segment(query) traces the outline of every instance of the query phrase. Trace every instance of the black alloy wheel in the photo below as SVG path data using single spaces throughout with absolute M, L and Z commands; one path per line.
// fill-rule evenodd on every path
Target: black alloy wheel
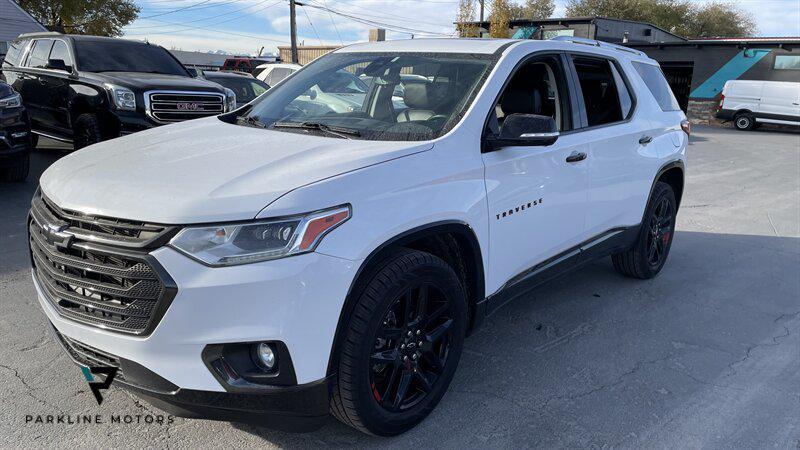
M 422 283 L 409 288 L 395 299 L 384 317 L 375 339 L 374 351 L 370 357 L 370 388 L 376 401 L 383 408 L 392 412 L 404 411 L 420 403 L 430 392 L 444 370 L 452 338 L 453 322 L 450 304 L 436 286 L 428 283 Z
M 666 257 L 666 249 L 670 241 L 672 234 L 674 215 L 670 199 L 665 196 L 661 200 L 651 216 L 649 226 L 649 232 L 647 236 L 648 262 L 652 268 L 661 267 Z
M 613 265 L 616 271 L 626 276 L 642 279 L 652 278 L 660 272 L 666 262 L 673 239 L 678 205 L 672 188 L 669 184 L 659 181 L 655 185 L 640 227 L 637 240 L 630 249 L 612 255 Z
M 438 257 L 427 252 L 397 248 L 366 269 L 348 300 L 352 305 L 352 312 L 341 325 L 341 343 L 335 346 L 332 363 L 333 371 L 330 405 L 332 414 L 342 422 L 368 434 L 387 436 L 400 434 L 414 427 L 432 411 L 444 395 L 457 369 L 467 328 L 467 297 L 461 281 L 451 266 Z

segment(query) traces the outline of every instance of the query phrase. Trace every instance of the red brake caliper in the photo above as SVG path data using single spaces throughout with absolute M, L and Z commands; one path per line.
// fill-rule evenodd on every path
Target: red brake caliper
M 381 396 L 377 390 L 375 386 L 375 385 L 374 381 L 371 385 L 375 399 L 379 402 L 381 401 Z

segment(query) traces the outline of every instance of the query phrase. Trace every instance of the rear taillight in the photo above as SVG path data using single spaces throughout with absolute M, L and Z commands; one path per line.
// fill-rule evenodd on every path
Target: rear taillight
M 690 122 L 687 120 L 682 120 L 681 123 L 681 128 L 686 134 L 688 136 L 690 135 L 691 129 Z
M 724 94 L 721 94 L 720 96 L 720 100 L 717 109 L 720 110 L 723 108 L 723 105 L 725 97 Z

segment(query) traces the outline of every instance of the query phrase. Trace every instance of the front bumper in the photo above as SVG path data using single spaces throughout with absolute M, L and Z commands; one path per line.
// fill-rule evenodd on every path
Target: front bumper
M 15 164 L 19 157 L 23 154 L 30 151 L 30 144 L 31 140 L 30 127 L 26 110 L 23 108 L 15 108 L 7 110 L 0 110 L 0 167 L 4 167 L 10 164 Z
M 327 414 L 328 393 L 327 388 L 328 362 L 343 303 L 358 266 L 356 262 L 315 253 L 300 255 L 273 261 L 232 267 L 212 268 L 200 264 L 168 247 L 163 247 L 151 253 L 176 282 L 178 292 L 160 322 L 149 336 L 143 337 L 116 333 L 62 318 L 52 306 L 34 276 L 40 304 L 58 334 L 116 357 L 126 377 L 122 384 L 156 406 L 180 416 L 249 422 L 279 428 L 300 429 L 321 424 Z M 278 340 L 284 343 L 290 355 L 297 382 L 291 386 L 266 386 L 245 392 L 218 380 L 203 361 L 203 350 L 219 344 Z M 147 374 L 143 383 L 130 373 Z

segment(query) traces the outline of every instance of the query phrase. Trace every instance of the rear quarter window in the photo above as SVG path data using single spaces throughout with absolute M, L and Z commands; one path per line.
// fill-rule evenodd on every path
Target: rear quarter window
M 672 92 L 672 91 L 659 66 L 637 62 L 632 62 L 633 66 L 652 94 L 663 111 L 675 111 L 680 110 L 680 107 Z
M 27 40 L 18 40 L 10 43 L 3 64 L 4 67 L 14 67 L 19 66 L 20 60 L 22 56 L 22 52 L 25 47 L 29 41 Z

